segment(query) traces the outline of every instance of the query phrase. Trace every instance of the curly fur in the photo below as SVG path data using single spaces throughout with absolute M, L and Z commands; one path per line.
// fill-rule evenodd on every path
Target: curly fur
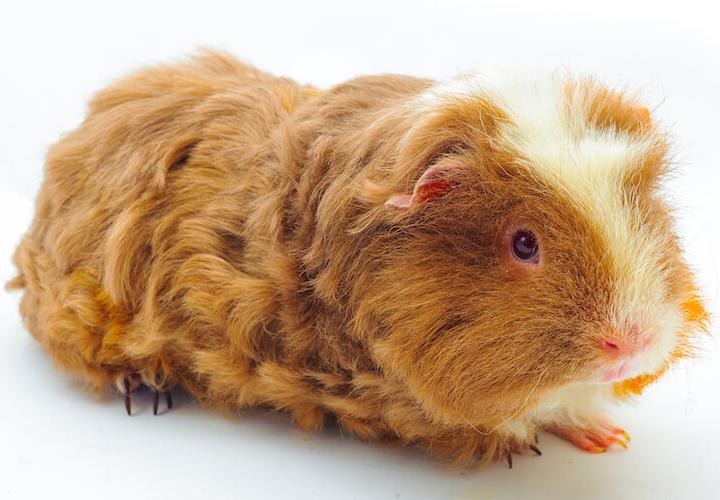
M 362 77 L 325 91 L 268 75 L 220 53 L 207 53 L 186 63 L 150 68 L 112 85 L 92 99 L 86 120 L 50 150 L 34 222 L 14 255 L 19 274 L 9 286 L 25 288 L 21 311 L 29 330 L 61 366 L 100 390 L 125 373 L 136 373 L 161 389 L 180 384 L 205 405 L 227 412 L 258 405 L 285 411 L 304 429 L 318 428 L 332 414 L 341 426 L 364 439 L 409 442 L 465 465 L 527 448 L 535 429 L 569 421 L 580 410 L 557 394 L 591 377 L 598 365 L 597 338 L 618 317 L 618 258 L 590 200 L 578 200 L 578 182 L 542 163 L 535 143 L 513 131 L 524 126 L 505 98 L 474 88 L 460 92 L 424 80 L 402 76 Z M 632 308 L 680 315 L 671 344 L 649 371 L 616 385 L 586 385 L 593 395 L 614 388 L 617 395 L 636 393 L 688 350 L 692 333 L 707 321 L 656 186 L 667 168 L 665 140 L 636 101 L 586 80 L 569 79 L 562 86 L 566 106 L 581 130 L 608 131 L 635 147 L 632 165 L 618 174 L 617 210 L 632 213 L 630 235 L 644 235 L 635 244 L 662 243 L 637 277 L 663 298 L 633 295 Z M 504 253 L 502 234 L 519 225 L 537 229 L 545 255 L 541 274 L 520 269 Z M 458 167 L 441 170 L 455 188 L 427 202 L 393 206 L 392 196 L 409 192 L 422 172 L 435 165 Z M 562 401 L 549 409 L 552 396 Z

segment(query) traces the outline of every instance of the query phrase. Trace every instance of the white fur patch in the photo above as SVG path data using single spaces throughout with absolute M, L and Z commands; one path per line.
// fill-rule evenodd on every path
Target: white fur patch
M 613 388 L 611 384 L 579 383 L 560 388 L 543 396 L 536 406 L 524 412 L 521 416 L 504 423 L 499 429 L 501 433 L 512 436 L 520 441 L 530 441 L 530 429 L 537 427 L 544 428 L 551 425 L 558 425 L 569 428 L 576 427 L 585 427 L 592 424 L 594 419 L 601 418 L 607 413 L 607 408 L 611 402 L 617 401 L 613 396 Z
M 544 426 L 555 423 L 570 426 L 583 426 L 587 417 L 593 417 L 602 415 L 606 413 L 605 408 L 613 398 L 613 392 L 612 385 L 604 384 L 578 383 L 554 391 L 544 396 L 536 407 L 525 415 L 537 425 Z

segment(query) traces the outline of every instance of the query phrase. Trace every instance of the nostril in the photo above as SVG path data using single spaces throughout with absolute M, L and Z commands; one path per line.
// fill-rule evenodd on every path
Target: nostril
M 620 347 L 618 344 L 611 341 L 605 340 L 607 339 L 602 339 L 600 342 L 602 348 L 610 354 L 612 355 L 616 355 L 620 353 Z

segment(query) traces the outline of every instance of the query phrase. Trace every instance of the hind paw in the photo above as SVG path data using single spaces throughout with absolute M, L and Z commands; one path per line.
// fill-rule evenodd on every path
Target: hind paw
M 132 394 L 143 386 L 148 387 L 152 393 L 153 397 L 153 414 L 158 415 L 159 400 L 161 393 L 165 395 L 165 399 L 168 410 L 172 409 L 173 405 L 171 391 L 162 389 L 156 378 L 152 380 L 147 377 L 136 372 L 131 373 L 124 373 L 120 374 L 115 377 L 114 385 L 118 391 L 123 397 L 127 414 L 131 417 L 132 411 Z
M 535 433 L 530 439 L 532 441 L 510 440 L 498 448 L 495 453 L 495 459 L 498 461 L 502 461 L 506 462 L 509 468 L 513 469 L 513 455 L 516 454 L 518 455 L 531 453 L 537 456 L 541 456 L 542 452 L 538 447 L 538 437 Z

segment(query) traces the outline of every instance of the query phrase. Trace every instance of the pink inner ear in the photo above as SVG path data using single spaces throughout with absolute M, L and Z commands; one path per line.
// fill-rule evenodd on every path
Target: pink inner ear
M 456 181 L 445 178 L 445 174 L 456 167 L 448 165 L 434 165 L 425 171 L 416 183 L 412 194 L 394 195 L 388 198 L 385 204 L 402 208 L 407 208 L 413 204 L 422 203 L 440 196 L 459 185 Z
M 395 206 L 401 208 L 408 208 L 412 203 L 413 196 L 406 194 L 404 195 L 394 195 L 389 197 L 385 204 L 388 205 Z

